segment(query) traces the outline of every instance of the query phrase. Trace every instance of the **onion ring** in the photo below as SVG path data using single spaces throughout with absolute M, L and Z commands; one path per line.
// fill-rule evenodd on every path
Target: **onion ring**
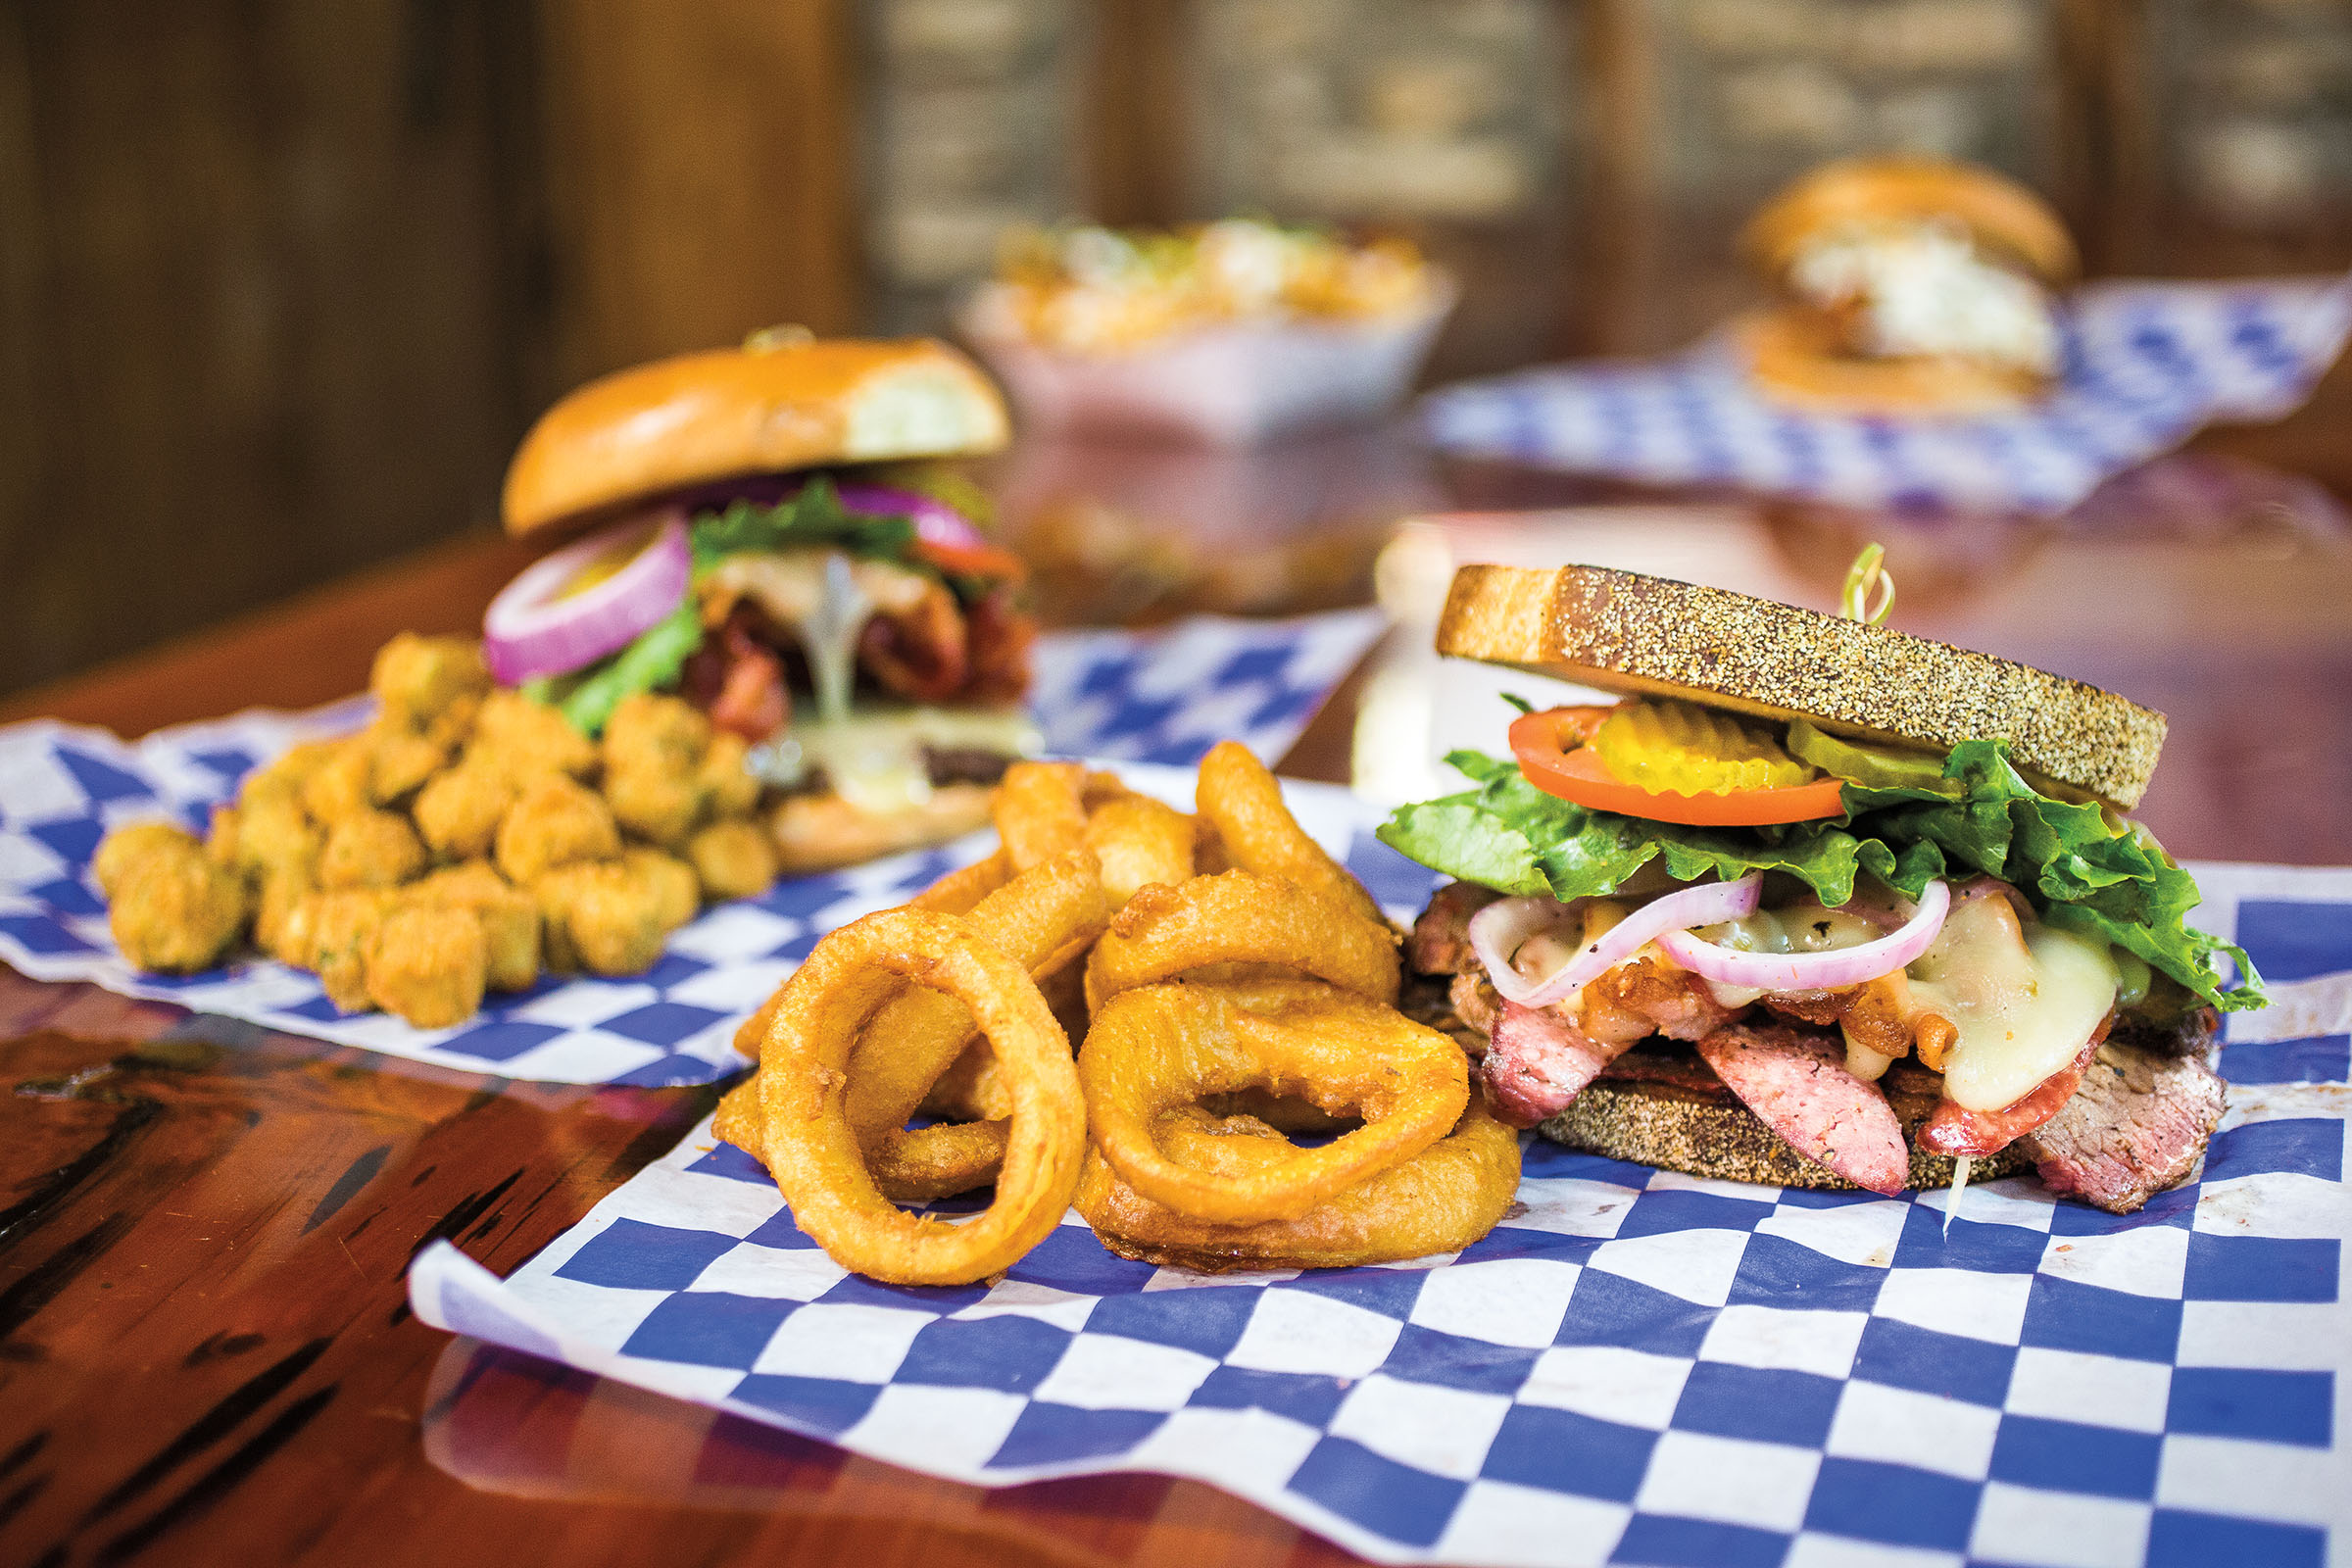
M 1219 1225 L 1176 1215 L 1128 1189 L 1098 1151 L 1090 1151 L 1074 1200 L 1105 1249 L 1125 1258 L 1211 1273 L 1246 1268 L 1344 1267 L 1452 1253 L 1483 1238 L 1502 1219 L 1514 1199 L 1521 1171 L 1518 1137 L 1473 1100 L 1450 1134 L 1417 1155 L 1295 1219 L 1249 1226 Z M 1238 1179 L 1286 1160 L 1297 1152 L 1279 1133 L 1252 1117 L 1217 1118 L 1196 1107 L 1162 1116 L 1156 1130 L 1162 1152 L 1185 1165 Z
M 957 998 L 912 984 L 883 1005 L 865 1025 L 849 1058 L 842 1109 L 883 1194 L 901 1201 L 925 1201 L 994 1181 L 1004 1147 L 1004 1126 L 996 1120 L 906 1130 L 904 1124 L 973 1041 L 974 1015 Z M 1082 850 L 1033 867 L 981 899 L 969 913 L 970 924 L 1034 979 L 1069 966 L 1103 928 L 1108 915 L 1093 855 Z
M 1086 820 L 1085 841 L 1102 862 L 1102 881 L 1113 908 L 1122 906 L 1137 890 L 1148 884 L 1177 885 L 1194 875 L 1195 825 L 1192 818 L 1150 797 L 1130 795 L 1111 799 L 1093 808 Z
M 1017 762 L 1007 768 L 992 797 L 991 811 L 1002 842 L 1001 853 L 1015 873 L 1080 848 L 1086 844 L 1087 813 L 1082 794 L 1088 777 L 1082 765 L 1070 762 Z
M 986 897 L 1009 881 L 1014 872 L 1002 851 L 947 874 L 906 902 L 908 906 L 934 912 L 960 914 L 968 913 Z
M 1308 981 L 1229 993 L 1214 985 L 1158 985 L 1123 991 L 1095 1019 L 1079 1056 L 1079 1073 L 1094 1144 L 1125 1185 L 1186 1218 L 1237 1225 L 1292 1219 L 1421 1152 L 1446 1134 L 1460 1118 L 1469 1099 L 1466 1060 L 1452 1040 L 1335 987 Z M 1158 1116 L 1202 1098 L 1254 1087 L 1304 1100 L 1329 1114 L 1360 1116 L 1364 1124 L 1318 1149 L 1297 1150 L 1244 1178 L 1190 1168 L 1163 1155 L 1152 1141 Z
M 1086 1148 L 1083 1100 L 1067 1041 L 1026 971 L 960 917 L 902 908 L 872 913 L 824 937 L 787 985 L 762 1052 L 761 1097 L 766 1162 L 800 1228 L 845 1267 L 882 1282 L 914 1285 L 964 1285 L 1004 1271 L 1052 1232 L 1074 1195 Z M 966 1222 L 952 1225 L 897 1208 L 869 1177 L 843 1103 L 851 1056 L 863 1025 L 897 995 L 904 980 L 934 988 L 969 1008 L 1005 1071 L 1014 1103 L 1003 1167 L 991 1206 Z
M 1196 803 L 1200 814 L 1212 825 L 1231 866 L 1302 886 L 1336 903 L 1385 930 L 1389 922 L 1363 885 L 1306 833 L 1284 803 L 1277 780 L 1244 745 L 1228 740 L 1211 749 L 1199 764 Z
M 1085 982 L 1089 1009 L 1098 1009 L 1118 992 L 1173 979 L 1188 972 L 1225 964 L 1259 965 L 1302 973 L 1380 1003 L 1393 1005 L 1399 992 L 1400 966 L 1395 931 L 1355 917 L 1353 911 L 1293 883 L 1236 870 L 1213 876 L 1196 876 L 1176 887 L 1146 887 L 1122 907 L 1089 956 Z

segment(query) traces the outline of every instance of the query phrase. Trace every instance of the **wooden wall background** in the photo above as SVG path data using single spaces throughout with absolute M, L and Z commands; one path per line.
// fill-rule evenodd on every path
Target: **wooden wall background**
M 33 685 L 490 521 L 502 463 L 530 416 L 562 389 L 604 369 L 785 320 L 847 331 L 873 316 L 861 224 L 860 9 L 876 0 L 12 0 L 0 9 L 0 692 Z M 1660 108 L 1642 50 L 1647 0 L 1557 0 L 1573 48 L 1557 67 L 1577 115 L 1573 240 L 1560 266 L 1528 267 L 1512 232 L 1453 237 L 1475 271 L 1519 291 L 1552 325 L 1511 349 L 1527 356 L 1666 347 L 1686 336 L 1725 279 L 1718 226 L 1683 226 L 1658 205 L 1643 126 Z M 2063 41 L 2055 190 L 2099 270 L 2197 274 L 2344 265 L 2352 246 L 2343 223 L 2249 237 L 2173 221 L 2150 169 L 2162 114 L 2135 74 L 2146 0 L 2055 0 Z M 1091 0 L 1078 135 L 1083 196 L 1101 217 L 1134 223 L 1189 219 L 1183 40 L 1194 0 Z M 2230 439 L 2352 488 L 2344 377 L 2303 431 Z

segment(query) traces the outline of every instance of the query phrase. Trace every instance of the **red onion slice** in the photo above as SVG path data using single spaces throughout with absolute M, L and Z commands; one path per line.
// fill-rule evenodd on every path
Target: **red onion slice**
M 835 489 L 844 511 L 864 515 L 906 515 L 914 523 L 918 540 L 950 548 L 974 548 L 988 543 L 971 521 L 946 503 L 919 492 L 873 484 L 841 483 Z
M 678 608 L 690 584 L 692 554 L 684 518 L 674 511 L 663 514 L 650 541 L 615 573 L 585 589 L 567 596 L 564 590 L 584 569 L 645 531 L 643 518 L 617 524 L 539 561 L 516 577 L 491 604 L 484 618 L 484 655 L 493 676 L 504 684 L 575 670 L 624 647 Z
M 1660 939 L 1660 948 L 1681 966 L 1718 984 L 1764 991 L 1829 991 L 1863 984 L 1910 964 L 1924 953 L 1939 931 L 1952 906 L 1951 890 L 1944 881 L 1930 881 L 1912 917 L 1893 933 L 1859 946 L 1823 953 L 1789 955 L 1741 952 L 1704 941 L 1689 930 L 1678 930 Z
M 1574 907 L 1549 899 L 1508 898 L 1478 911 L 1468 925 L 1472 945 L 1499 995 L 1524 1006 L 1541 1007 L 1562 1001 L 1663 933 L 1742 917 L 1755 909 L 1760 893 L 1761 872 L 1733 881 L 1692 885 L 1644 905 L 1547 976 L 1531 981 L 1512 967 L 1511 958 L 1529 938 L 1560 920 Z

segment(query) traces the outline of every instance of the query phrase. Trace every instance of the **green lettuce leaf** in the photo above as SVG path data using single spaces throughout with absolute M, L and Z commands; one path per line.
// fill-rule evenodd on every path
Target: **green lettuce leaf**
M 866 515 L 844 511 L 832 484 L 821 475 L 811 478 L 800 491 L 771 507 L 738 499 L 720 512 L 702 514 L 692 525 L 691 536 L 696 571 L 703 572 L 730 555 L 821 547 L 837 548 L 855 556 L 900 560 L 906 559 L 917 534 L 913 520 L 904 515 Z
M 1868 874 L 1915 899 L 1932 878 L 1991 874 L 2021 889 L 2051 923 L 2117 944 L 2226 1011 L 2264 1005 L 2259 974 L 2243 951 L 2185 924 L 2184 915 L 2201 901 L 2197 887 L 2143 827 L 2114 818 L 2101 807 L 2057 801 L 2036 792 L 2011 764 L 2005 741 L 1969 741 L 1953 749 L 1942 775 L 1960 791 L 1844 786 L 1845 818 L 1760 828 L 1703 828 L 1654 822 L 1589 809 L 1534 788 L 1514 763 L 1470 751 L 1446 759 L 1477 786 L 1469 792 L 1397 809 L 1378 833 L 1383 842 L 1435 870 L 1513 894 L 1570 899 L 1611 893 L 1654 858 L 1678 881 L 1770 870 L 1796 877 L 1833 907 L 1851 898 L 1857 874 Z M 2218 953 L 2236 964 L 2236 980 L 2225 988 L 2213 966 Z
M 687 660 L 700 648 L 705 634 L 694 604 L 691 599 L 618 652 L 585 671 L 557 705 L 570 724 L 591 737 L 598 736 L 620 702 L 629 696 L 667 685 L 679 676 Z

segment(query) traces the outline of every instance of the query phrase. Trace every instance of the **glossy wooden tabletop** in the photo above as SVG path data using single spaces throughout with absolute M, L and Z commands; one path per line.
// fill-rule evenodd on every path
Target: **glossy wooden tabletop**
M 1131 1475 L 982 1493 L 913 1475 L 666 1399 L 447 1338 L 411 1318 L 401 1276 L 418 1247 L 443 1237 L 507 1273 L 685 1133 L 717 1092 L 537 1086 L 437 1071 L 70 986 L 37 985 L 0 967 L 0 1562 L 51 1565 L 228 1560 L 527 1565 L 710 1562 L 1310 1564 L 1345 1555 L 1254 1508 L 1194 1484 Z M 2256 488 L 2216 511 L 2170 513 L 2158 501 L 2084 526 L 1896 522 L 1712 506 L 1574 512 L 1536 524 L 1467 523 L 1443 536 L 1452 554 L 1597 559 L 1827 602 L 1863 532 L 1886 536 L 1904 594 L 1895 622 L 2110 685 L 2171 713 L 2174 733 L 2143 815 L 2184 857 L 2352 862 L 2352 545 L 2325 496 Z M 1368 592 L 1373 547 L 1404 513 L 1592 500 L 1592 487 L 1494 470 L 1435 470 L 1393 437 L 1363 437 L 1252 459 L 1027 448 L 995 475 L 1053 609 L 1146 619 L 1199 607 L 1255 611 L 1345 601 Z M 0 709 L 0 719 L 51 713 L 133 732 L 259 703 L 299 707 L 357 689 L 374 647 L 395 630 L 466 628 L 522 558 L 500 541 L 477 538 Z M 1317 720 L 1286 765 L 1302 776 L 1346 778 L 1360 672 Z

